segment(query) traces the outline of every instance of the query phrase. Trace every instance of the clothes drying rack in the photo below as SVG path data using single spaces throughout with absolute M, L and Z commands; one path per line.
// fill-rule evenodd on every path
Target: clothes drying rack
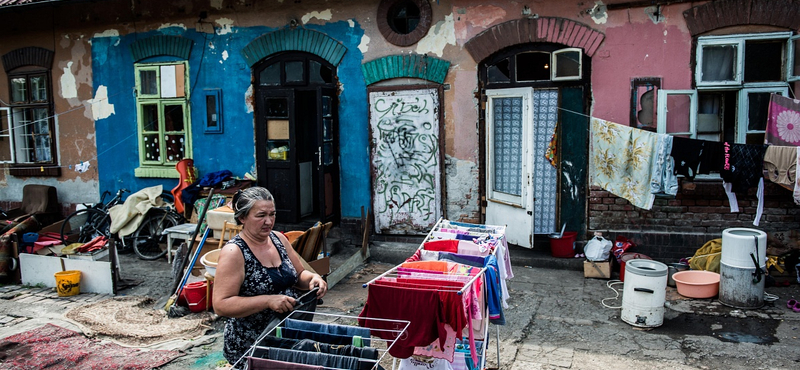
M 424 239 L 418 249 L 423 249 L 425 243 L 430 241 L 456 238 L 454 233 L 451 238 L 447 234 L 454 230 L 459 234 L 466 235 L 480 239 L 492 250 L 488 254 L 495 254 L 499 247 L 506 248 L 504 253 L 508 253 L 505 245 L 500 246 L 500 243 L 505 243 L 505 226 L 498 226 L 474 224 L 455 222 L 440 218 Z M 485 323 L 481 329 L 483 341 L 480 351 L 480 365 L 479 369 L 485 369 L 486 363 L 486 351 L 488 346 L 489 336 L 489 330 L 488 307 L 481 307 L 484 313 Z M 470 277 L 463 287 L 457 290 L 459 295 L 463 294 L 478 279 L 485 277 L 486 267 L 480 269 L 480 272 Z M 362 286 L 366 288 L 371 284 L 384 278 L 398 276 L 398 270 L 402 264 L 393 267 Z M 499 326 L 495 325 L 496 329 L 497 362 L 500 366 L 499 330 Z M 486 284 L 483 284 L 483 293 L 486 297 Z M 441 288 L 440 291 L 454 291 L 453 289 Z M 396 359 L 393 359 L 393 369 L 396 368 Z
M 265 329 L 249 349 L 233 365 L 234 368 L 241 363 L 247 364 L 246 359 L 254 354 L 258 350 L 263 350 L 271 348 L 258 345 L 268 336 L 275 334 L 278 329 L 283 327 L 287 319 L 298 319 L 312 315 L 316 318 L 321 317 L 329 318 L 326 323 L 363 329 L 368 329 L 372 332 L 389 332 L 393 338 L 401 338 L 405 333 L 410 323 L 409 321 L 377 318 L 361 318 L 356 316 L 298 310 L 294 310 L 273 327 Z M 366 359 L 361 359 L 358 361 L 373 363 L 370 369 L 375 370 L 381 362 L 388 351 L 393 347 L 395 340 L 384 339 L 371 335 L 369 339 L 371 342 L 384 343 L 386 348 L 376 348 L 379 354 L 378 360 Z M 399 329 L 392 329 L 372 328 L 368 325 L 363 326 L 338 324 L 333 321 L 342 320 L 342 319 L 356 321 L 365 319 L 369 322 L 377 322 L 392 323 Z M 349 370 L 335 367 L 325 367 L 325 369 L 334 370 Z
M 479 239 L 488 237 L 492 238 L 493 247 L 490 253 L 496 255 L 499 244 L 503 244 L 506 253 L 508 253 L 508 249 L 505 245 L 505 234 L 506 226 L 495 225 L 477 224 L 451 221 L 443 218 L 439 218 L 434 226 L 433 226 L 420 245 L 418 249 L 422 249 L 426 242 L 437 240 L 446 240 L 443 234 L 448 233 L 452 233 L 451 230 L 457 230 L 465 235 L 473 236 Z M 494 325 L 496 329 L 496 344 L 497 366 L 500 367 L 500 330 L 499 325 Z M 484 332 L 484 354 L 488 343 L 488 324 Z M 485 365 L 485 355 L 480 366 L 482 370 Z M 502 264 L 502 261 L 497 262 Z

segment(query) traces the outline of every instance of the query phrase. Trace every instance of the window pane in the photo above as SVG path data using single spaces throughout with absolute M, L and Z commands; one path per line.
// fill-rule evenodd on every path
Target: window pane
M 779 81 L 783 80 L 783 51 L 785 40 L 771 40 L 767 41 L 747 41 L 745 45 L 744 78 L 744 82 L 773 81 Z
M 325 141 L 329 141 L 333 139 L 332 130 L 332 119 L 330 118 L 324 118 L 323 121 L 323 138 Z
M 280 61 L 267 67 L 261 72 L 260 77 L 260 84 L 266 86 L 279 86 L 281 82 L 280 73 Z
M 309 65 L 310 83 L 320 83 L 318 84 L 332 83 L 332 71 L 329 67 L 325 66 L 320 63 L 316 61 L 310 60 Z
M 19 163 L 31 163 L 34 159 L 34 149 L 32 130 L 31 113 L 30 109 L 15 109 L 13 112 L 14 123 L 15 127 L 14 132 L 14 141 L 16 160 Z
M 217 121 L 217 111 L 216 100 L 217 100 L 215 95 L 206 95 L 206 116 L 207 114 L 206 120 L 208 128 L 213 128 L 218 126 Z
M 143 139 L 145 158 L 146 161 L 161 161 L 160 153 L 159 142 L 158 134 L 143 134 Z
M 164 139 L 167 157 L 166 160 L 168 162 L 176 162 L 181 160 L 184 156 L 184 136 L 181 134 L 173 134 L 171 135 L 165 135 Z
M 516 65 L 517 81 L 537 81 L 550 80 L 550 53 L 544 52 L 528 52 L 524 53 L 516 54 Z
M 748 131 L 764 131 L 766 127 L 766 123 L 768 116 L 768 110 L 771 92 L 762 92 L 760 93 L 748 93 L 748 125 L 747 127 Z
M 267 116 L 276 117 L 288 117 L 288 100 L 285 98 L 267 98 L 266 104 Z
M 557 70 L 556 71 L 556 77 L 575 77 L 580 76 L 580 61 L 581 53 L 578 51 L 569 51 L 567 52 L 562 52 L 555 54 Z
M 285 61 L 285 66 L 286 82 L 304 82 L 305 80 L 303 64 L 305 64 L 301 61 Z
M 666 133 L 689 133 L 690 129 L 691 101 L 691 97 L 687 95 L 667 95 Z
M 702 70 L 702 81 L 731 81 L 735 80 L 736 70 L 737 45 L 716 45 L 714 46 L 704 46 L 702 50 L 703 51 Z
M 388 19 L 388 23 L 394 32 L 401 34 L 408 34 L 415 30 L 419 24 L 420 14 L 420 10 L 413 1 L 403 1 L 397 3 L 391 7 L 387 15 Z
M 48 100 L 46 82 L 45 76 L 30 76 L 31 92 L 32 95 L 31 98 L 32 101 L 41 102 Z
M 322 112 L 324 117 L 330 117 L 332 113 L 331 108 L 331 97 L 329 96 L 322 96 Z
M 140 70 L 140 87 L 142 95 L 157 95 L 158 93 L 157 74 L 155 70 Z
M 0 162 L 5 162 L 11 160 L 11 135 L 9 121 L 8 111 L 0 110 Z
M 794 54 L 793 62 L 793 66 L 789 66 L 792 68 L 792 76 L 796 76 L 800 75 L 800 38 L 791 41 L 793 45 L 793 56 Z
M 490 65 L 487 69 L 487 74 L 488 82 L 493 83 L 499 83 L 510 82 L 510 64 L 509 59 L 505 59 L 493 65 Z
M 184 131 L 184 113 L 182 105 L 164 105 L 164 120 L 165 118 L 164 130 L 167 132 L 180 132 Z
M 324 143 L 323 146 L 323 164 L 325 165 L 329 165 L 333 163 L 333 156 L 332 143 Z
M 697 135 L 697 139 L 716 141 L 721 141 L 723 110 L 723 96 L 718 93 L 698 93 L 698 100 Z
M 519 97 L 512 98 L 493 98 L 493 148 L 494 152 L 492 157 L 494 162 L 493 181 L 493 190 L 519 196 L 521 195 L 522 157 L 521 149 L 522 145 L 522 105 L 523 99 Z
M 27 93 L 27 89 L 26 78 L 22 77 L 11 78 L 12 103 L 19 103 L 26 102 Z
M 142 104 L 142 123 L 144 131 L 158 131 L 158 106 L 155 104 Z

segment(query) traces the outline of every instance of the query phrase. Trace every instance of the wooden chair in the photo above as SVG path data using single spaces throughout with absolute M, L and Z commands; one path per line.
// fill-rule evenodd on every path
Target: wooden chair
M 308 262 L 316 260 L 319 254 L 323 249 L 328 231 L 333 227 L 331 222 L 324 224 L 318 223 L 317 223 L 302 234 L 293 245 L 296 251 L 304 260 Z
M 227 241 L 231 239 L 241 231 L 243 227 L 242 225 L 238 225 L 224 221 L 218 248 L 222 248 Z

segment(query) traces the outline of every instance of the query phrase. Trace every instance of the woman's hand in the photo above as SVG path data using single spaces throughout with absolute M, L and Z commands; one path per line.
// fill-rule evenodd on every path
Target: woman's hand
M 269 297 L 267 304 L 269 309 L 278 313 L 283 313 L 290 312 L 294 308 L 296 301 L 294 298 L 284 295 L 273 295 Z
M 322 298 L 326 294 L 327 290 L 327 284 L 321 276 L 317 274 L 313 274 L 313 275 L 309 283 L 309 288 L 313 289 L 314 287 L 318 287 L 319 289 L 317 293 L 317 298 Z

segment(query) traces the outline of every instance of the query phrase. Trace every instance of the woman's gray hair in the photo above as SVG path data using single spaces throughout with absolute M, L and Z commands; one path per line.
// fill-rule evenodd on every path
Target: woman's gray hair
M 240 218 L 244 218 L 249 212 L 258 200 L 274 201 L 273 195 L 264 187 L 251 187 L 244 190 L 241 190 L 235 194 L 232 200 L 232 207 L 234 211 L 234 217 L 237 225 L 242 225 Z

